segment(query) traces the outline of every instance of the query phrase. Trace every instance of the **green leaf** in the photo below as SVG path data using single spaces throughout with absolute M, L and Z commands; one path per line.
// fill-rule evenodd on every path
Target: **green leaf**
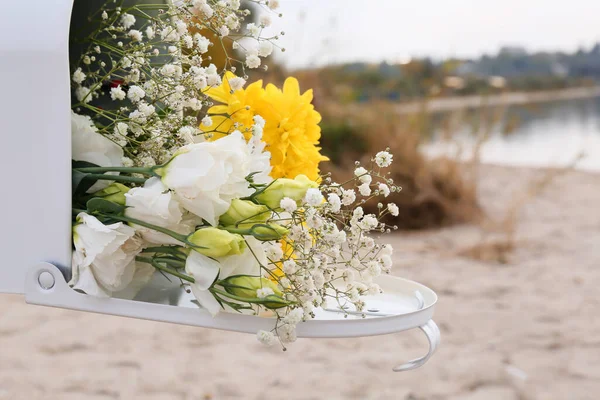
M 106 200 L 101 198 L 91 198 L 86 204 L 87 209 L 90 214 L 96 213 L 111 214 L 120 214 L 124 211 L 126 207 Z
M 73 168 L 94 167 L 99 167 L 92 163 L 87 162 L 83 161 L 76 161 L 72 160 L 72 196 L 75 197 L 85 195 L 88 189 L 93 186 L 97 179 L 88 177 L 89 174 L 77 171 Z

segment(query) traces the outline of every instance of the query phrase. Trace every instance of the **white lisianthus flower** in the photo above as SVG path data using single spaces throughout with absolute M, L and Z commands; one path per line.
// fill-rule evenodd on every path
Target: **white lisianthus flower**
M 245 239 L 247 245 L 242 254 L 233 255 L 215 258 L 220 264 L 220 279 L 224 279 L 234 275 L 259 275 L 261 271 L 261 265 L 265 266 L 269 263 L 263 246 L 261 242 L 251 236 L 247 236 Z
M 132 282 L 136 273 L 136 265 L 135 258 L 142 248 L 143 241 L 135 235 L 134 229 L 120 222 L 109 225 L 104 225 L 95 217 L 81 212 L 77 217 L 77 223 L 73 229 L 73 240 L 75 249 L 73 253 L 72 268 L 73 276 L 69 284 L 73 288 L 94 296 L 109 297 L 126 289 Z M 144 279 L 149 276 L 143 274 Z
M 193 294 L 199 304 L 209 312 L 213 316 L 217 315 L 221 310 L 221 306 L 209 290 L 208 290 L 219 275 L 220 267 L 219 262 L 192 250 L 186 261 L 185 270 L 188 275 L 194 278 L 195 282 L 190 285 Z
M 225 279 L 234 275 L 250 275 L 254 276 L 260 274 L 260 266 L 269 264 L 261 242 L 252 237 L 246 237 L 247 246 L 243 253 L 235 255 L 214 258 L 210 258 L 195 251 L 191 252 L 186 261 L 186 273 L 194 278 L 196 282 L 190 285 L 193 293 L 200 304 L 214 316 L 220 312 L 222 308 L 208 289 L 209 289 L 216 278 Z
M 195 231 L 195 226 L 202 221 L 198 218 L 184 218 L 184 210 L 174 197 L 172 193 L 166 188 L 159 178 L 154 177 L 147 180 L 143 187 L 138 187 L 131 189 L 125 194 L 126 204 L 125 216 L 143 221 L 175 232 L 184 235 L 189 235 Z M 141 237 L 148 242 L 155 244 L 170 244 L 177 245 L 182 243 L 165 234 L 151 229 L 136 225 L 132 225 Z
M 228 210 L 232 199 L 249 196 L 253 192 L 245 178 L 250 174 L 247 144 L 241 133 L 236 131 L 229 135 L 216 141 L 190 144 L 179 149 L 171 161 L 164 167 L 157 171 L 161 175 L 164 185 L 174 191 L 176 198 L 184 208 L 207 221 L 210 225 L 217 226 L 218 218 Z
M 98 133 L 97 129 L 92 120 L 87 116 L 79 115 L 73 112 L 71 113 L 72 145 L 72 159 L 76 161 L 84 161 L 92 163 L 102 167 L 115 166 L 122 166 L 122 160 L 124 153 L 120 146 Z M 110 181 L 98 181 L 87 191 L 90 193 L 103 189 L 109 185 Z

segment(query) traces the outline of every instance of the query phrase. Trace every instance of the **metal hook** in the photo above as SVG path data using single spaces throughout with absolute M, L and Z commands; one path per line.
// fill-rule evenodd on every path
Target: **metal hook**
M 418 328 L 425 333 L 429 343 L 429 352 L 424 356 L 407 362 L 393 368 L 393 372 L 398 372 L 410 370 L 418 368 L 425 364 L 438 348 L 441 340 L 440 330 L 433 320 L 430 320 L 424 325 Z M 383 313 L 378 310 L 356 311 L 328 308 L 324 311 L 349 314 L 351 315 L 376 316 L 380 317 L 393 316 L 394 314 Z M 414 294 L 417 301 L 417 310 L 422 310 L 425 304 L 425 300 L 421 292 L 417 290 Z
M 425 334 L 429 343 L 429 352 L 424 356 L 392 368 L 394 372 L 400 372 L 419 368 L 427 362 L 435 352 L 441 341 L 441 336 L 439 328 L 432 319 L 424 325 L 419 327 Z M 419 310 L 423 308 L 425 303 L 423 295 L 419 291 L 415 291 L 415 297 L 417 298 Z
M 420 358 L 415 359 L 403 364 L 397 366 L 393 368 L 393 372 L 398 372 L 410 370 L 418 368 L 425 364 L 431 357 L 435 352 L 439 346 L 441 339 L 440 335 L 440 331 L 438 327 L 433 320 L 429 320 L 425 325 L 419 327 L 425 334 L 429 342 L 429 349 L 428 353 L 424 356 Z

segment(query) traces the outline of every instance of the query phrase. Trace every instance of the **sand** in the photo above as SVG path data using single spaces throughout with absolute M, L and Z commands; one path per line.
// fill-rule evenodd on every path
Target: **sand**
M 435 318 L 442 331 L 442 346 L 425 367 L 412 372 L 392 373 L 391 366 L 425 353 L 426 341 L 418 330 L 380 337 L 336 340 L 298 340 L 285 354 L 277 348 L 263 348 L 252 335 L 240 334 L 26 305 L 21 296 L 0 295 L 0 399 L 145 399 L 332 399 L 569 400 L 597 399 L 600 392 L 600 206 L 600 175 L 573 171 L 560 177 L 521 210 L 516 240 L 517 248 L 501 263 L 492 259 L 483 262 L 461 255 L 482 241 L 479 226 L 458 226 L 436 231 L 394 235 L 391 239 L 396 250 L 394 273 L 424 283 L 437 291 L 440 297 Z M 489 215 L 498 218 L 531 178 L 544 173 L 537 170 L 484 166 L 481 176 L 481 200 Z

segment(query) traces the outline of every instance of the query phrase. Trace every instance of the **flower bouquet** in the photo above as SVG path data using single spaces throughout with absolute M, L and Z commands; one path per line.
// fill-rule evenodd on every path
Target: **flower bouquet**
M 134 299 L 140 290 L 153 290 L 150 281 L 174 285 L 193 295 L 198 306 L 216 316 L 219 312 L 242 313 L 274 318 L 272 330 L 258 332 L 258 339 L 265 344 L 294 342 L 298 323 L 315 317 L 315 311 L 332 304 L 348 312 L 361 313 L 366 305 L 361 297 L 382 292 L 373 279 L 392 268 L 392 248 L 373 237 L 396 229 L 379 221 L 388 214 L 397 215 L 398 207 L 383 200 L 397 188 L 385 171 L 394 157 L 385 149 L 373 156 L 368 166 L 357 163 L 353 178 L 340 184 L 320 172 L 319 163 L 328 159 L 320 153 L 320 114 L 312 107 L 312 91 L 301 93 L 297 79 L 287 78 L 282 89 L 258 81 L 248 84 L 247 70 L 257 68 L 277 47 L 277 36 L 263 38 L 278 1 L 251 1 L 254 10 L 263 9 L 262 16 L 250 23 L 255 13 L 241 5 L 239 0 L 183 0 L 165 4 L 127 4 L 122 1 L 109 1 L 90 11 L 86 21 L 94 21 L 90 34 L 70 39 L 81 54 L 72 55 L 72 160 L 73 243 L 71 288 L 91 296 Z M 378 214 L 364 214 L 361 203 L 379 197 Z M 221 66 L 212 62 L 217 48 L 225 55 Z

